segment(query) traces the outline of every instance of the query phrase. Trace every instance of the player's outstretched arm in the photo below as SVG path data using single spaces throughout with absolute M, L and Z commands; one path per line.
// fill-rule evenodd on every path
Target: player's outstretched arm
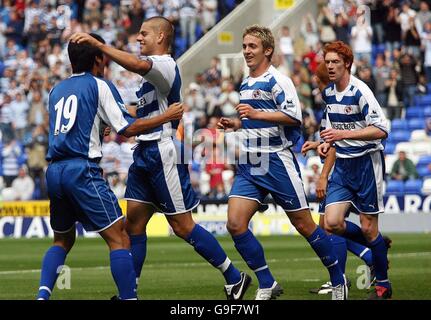
M 300 126 L 300 121 L 295 119 L 280 111 L 272 112 L 266 112 L 260 111 L 247 104 L 240 104 L 235 108 L 238 112 L 241 120 L 242 119 L 246 118 L 250 119 L 270 122 L 281 125 L 294 126 Z
M 331 128 L 326 129 L 321 132 L 321 138 L 326 142 L 330 143 L 346 139 L 368 141 L 372 140 L 383 139 L 387 137 L 387 132 L 373 125 L 371 125 L 359 130 L 352 131 L 348 130 L 339 130 Z
M 138 119 L 131 124 L 127 129 L 122 132 L 123 136 L 129 137 L 141 134 L 149 130 L 157 127 L 167 122 L 181 119 L 183 115 L 184 111 L 183 104 L 181 103 L 175 103 L 170 105 L 168 109 L 162 114 L 148 119 Z
M 87 44 L 95 47 L 99 49 L 106 55 L 111 59 L 122 66 L 126 69 L 130 71 L 134 72 L 143 76 L 144 75 L 151 70 L 152 66 L 151 60 L 141 60 L 133 54 L 117 49 L 101 42 L 94 38 L 90 35 L 86 33 L 76 33 L 71 36 L 70 41 L 80 44 Z

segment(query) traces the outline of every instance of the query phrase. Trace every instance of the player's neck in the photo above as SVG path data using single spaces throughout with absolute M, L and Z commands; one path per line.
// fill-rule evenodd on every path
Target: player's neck
M 335 83 L 336 89 L 338 92 L 342 92 L 346 89 L 349 84 L 350 80 L 350 73 L 346 72 L 343 76 L 339 81 Z
M 271 66 L 270 62 L 266 62 L 268 63 L 263 63 L 255 68 L 256 69 L 250 69 L 249 76 L 253 78 L 255 78 L 259 77 L 265 73 L 266 73 L 270 66 Z

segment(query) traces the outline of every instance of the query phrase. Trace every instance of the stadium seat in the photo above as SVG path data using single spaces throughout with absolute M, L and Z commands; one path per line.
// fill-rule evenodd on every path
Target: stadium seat
M 385 157 L 385 168 L 386 174 L 390 174 L 390 173 L 395 162 L 398 158 L 398 156 L 393 154 L 387 154 Z
M 424 118 L 415 118 L 408 120 L 408 128 L 410 131 L 422 129 L 425 129 L 425 123 Z
M 427 117 L 431 117 L 431 106 L 427 106 L 429 107 L 425 107 L 424 110 L 424 116 Z
M 386 194 L 395 195 L 403 195 L 404 193 L 404 183 L 403 181 L 395 180 L 389 180 L 386 185 Z
M 391 134 L 389 135 L 388 142 L 398 143 L 401 142 L 405 142 L 410 140 L 411 133 L 408 131 L 401 130 L 399 131 L 395 131 Z
M 424 95 L 422 96 L 416 96 L 414 100 L 416 105 L 421 106 L 431 106 L 431 95 Z
M 411 142 L 406 151 L 418 155 L 416 156 L 427 155 L 431 155 L 431 143 L 427 142 Z
M 418 163 L 417 161 L 417 166 L 425 166 L 431 164 L 431 155 L 420 156 Z
M 387 142 L 385 146 L 384 153 L 388 155 L 390 155 L 394 153 L 395 151 L 396 145 L 395 143 Z
M 404 188 L 404 192 L 407 194 L 421 194 L 422 186 L 422 180 L 418 179 L 414 180 L 407 180 L 405 183 Z
M 431 138 L 426 134 L 425 130 L 419 129 L 420 130 L 416 130 L 412 131 L 410 141 L 415 142 L 429 141 L 428 140 L 431 142 Z
M 424 180 L 422 190 L 422 194 L 427 195 L 431 194 L 431 178 L 429 178 Z
M 406 115 L 406 119 L 421 118 L 425 117 L 424 116 L 424 108 L 421 106 L 412 106 L 408 108 L 407 107 Z
M 408 126 L 407 121 L 406 121 L 402 119 L 395 119 L 391 121 L 391 131 L 393 132 L 399 130 L 408 130 Z
M 429 167 L 430 166 L 418 166 L 417 169 L 417 171 L 420 177 L 422 178 L 427 177 L 431 177 L 431 171 Z

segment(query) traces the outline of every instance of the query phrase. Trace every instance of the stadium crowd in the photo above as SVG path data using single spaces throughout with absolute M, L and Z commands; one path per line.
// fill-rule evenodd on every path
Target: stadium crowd
M 318 0 L 319 10 L 317 17 L 310 15 L 304 16 L 301 27 L 293 33 L 287 26 L 281 28 L 273 61 L 275 67 L 292 78 L 301 101 L 303 116 L 302 136 L 294 151 L 302 167 L 305 187 L 311 201 L 315 195 L 315 184 L 319 176 L 320 159 L 313 154 L 301 155 L 299 150 L 305 141 L 319 139 L 319 126 L 324 107 L 313 74 L 321 60 L 321 49 L 324 44 L 336 40 L 342 40 L 352 46 L 355 56 L 352 72 L 370 87 L 392 123 L 392 132 L 386 143 L 386 160 L 388 167 L 387 192 L 402 193 L 404 189 L 417 192 L 430 192 L 431 162 L 431 1 L 362 0 Z M 47 99 L 50 88 L 70 74 L 66 50 L 68 37 L 78 31 L 95 32 L 117 47 L 138 54 L 139 50 L 136 35 L 144 18 L 159 15 L 169 18 L 177 26 L 173 54 L 176 58 L 236 6 L 240 1 L 218 0 L 150 0 L 26 1 L 2 1 L 0 8 L 0 142 L 0 189 L 4 200 L 47 199 L 44 172 L 47 165 L 45 158 L 47 147 Z M 214 129 L 219 117 L 237 117 L 235 107 L 239 101 L 238 89 L 244 75 L 236 74 L 223 79 L 218 58 L 214 56 L 208 69 L 196 74 L 195 81 L 188 86 L 183 100 L 185 104 L 184 128 L 193 128 L 193 132 L 203 128 L 219 143 L 225 137 Z M 234 174 L 234 166 L 216 155 L 211 157 L 214 161 L 206 161 L 208 154 L 217 153 L 220 148 L 198 144 L 194 146 L 191 136 L 184 134 L 193 147 L 193 160 L 190 165 L 192 185 L 205 199 L 226 199 Z M 128 168 L 132 161 L 134 138 L 125 139 L 112 133 L 105 137 L 101 166 L 113 190 L 119 198 L 123 198 Z M 105 76 L 116 85 L 126 104 L 136 103 L 135 89 L 140 78 L 111 62 Z

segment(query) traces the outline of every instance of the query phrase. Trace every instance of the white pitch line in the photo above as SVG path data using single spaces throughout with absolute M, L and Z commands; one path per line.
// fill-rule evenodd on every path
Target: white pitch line
M 183 267 L 191 267 L 204 266 L 208 265 L 208 262 L 198 262 L 194 263 L 167 263 L 159 264 L 155 263 L 144 265 L 144 269 L 153 268 L 159 268 L 164 266 Z M 395 258 L 418 257 L 422 257 L 431 256 L 431 252 L 416 252 L 412 253 L 407 253 L 389 254 L 388 258 L 394 259 Z M 271 259 L 267 259 L 267 262 L 271 263 L 282 262 L 292 262 L 315 261 L 320 261 L 320 258 L 316 257 L 311 257 L 309 258 Z M 20 270 L 0 271 L 0 276 L 5 275 L 17 274 L 34 273 L 38 273 L 42 270 L 38 269 L 31 269 L 27 270 Z M 101 270 L 110 269 L 110 266 L 98 266 L 94 267 L 83 267 L 71 268 L 71 271 L 94 270 Z M 314 279 L 308 279 L 308 281 L 319 281 Z M 233 261 L 234 264 L 237 264 L 241 261 Z

